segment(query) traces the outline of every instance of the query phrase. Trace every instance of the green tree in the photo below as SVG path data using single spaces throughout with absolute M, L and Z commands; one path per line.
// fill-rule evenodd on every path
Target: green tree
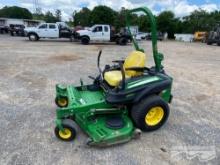
M 47 11 L 44 17 L 44 21 L 48 22 L 49 23 L 53 23 L 57 22 L 57 18 L 53 15 L 54 14 L 49 11 Z
M 90 17 L 91 11 L 87 8 L 85 7 L 83 8 L 78 12 L 75 11 L 73 14 L 74 25 L 76 26 L 79 25 L 84 26 L 88 26 L 92 25 L 90 23 Z
M 6 6 L 1 9 L 0 10 L 0 17 L 14 18 L 23 19 L 32 19 L 32 15 L 30 11 L 28 9 L 15 6 L 9 7 Z
M 130 11 L 124 8 L 120 8 L 122 9 L 117 13 L 116 14 L 115 20 L 113 25 L 115 26 L 117 30 L 126 26 L 126 19 L 128 19 L 130 25 L 138 25 L 139 23 L 139 19 L 138 15 L 134 14 L 130 14 L 129 12 Z
M 44 20 L 44 14 L 42 13 L 42 9 L 41 8 L 37 8 L 35 12 L 32 14 L 33 18 L 33 19 L 40 20 Z
M 140 31 L 145 32 L 149 32 L 150 30 L 150 23 L 148 17 L 145 15 L 140 15 L 138 19 L 138 26 Z
M 112 25 L 114 24 L 117 13 L 112 9 L 106 6 L 96 6 L 92 11 L 90 16 L 91 24 L 107 24 Z
M 175 28 L 176 28 L 177 19 L 175 19 L 175 16 L 173 12 L 169 11 L 166 11 L 162 12 L 159 14 L 157 18 L 157 22 L 158 30 L 164 33 L 167 32 L 168 34 L 168 38 L 174 38 L 174 34 L 176 30 Z
M 61 10 L 57 9 L 55 13 L 55 16 L 57 20 L 57 22 L 60 22 L 61 20 L 62 15 Z
M 183 26 L 185 27 L 184 32 L 193 33 L 197 31 L 209 31 L 211 27 L 215 24 L 216 21 L 214 16 L 210 16 L 213 14 L 212 13 L 210 14 L 204 10 L 199 9 L 201 10 L 196 10 L 190 14 L 190 15 L 183 18 Z

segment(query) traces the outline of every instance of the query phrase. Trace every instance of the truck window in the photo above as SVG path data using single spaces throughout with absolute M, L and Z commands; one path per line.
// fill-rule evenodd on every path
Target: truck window
M 39 26 L 39 29 L 46 29 L 47 28 L 47 24 L 42 24 L 44 25 Z
M 56 29 L 56 26 L 53 24 L 49 24 L 49 29 Z
M 95 32 L 102 32 L 102 26 L 99 26 L 95 27 L 96 28 L 92 31 Z
M 108 26 L 104 26 L 104 31 L 107 32 L 108 32 L 108 28 L 109 30 Z

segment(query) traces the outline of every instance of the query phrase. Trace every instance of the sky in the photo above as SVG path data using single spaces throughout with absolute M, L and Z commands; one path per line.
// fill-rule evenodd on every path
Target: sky
M 209 12 L 216 10 L 220 10 L 220 0 L 0 0 L 0 8 L 1 8 L 7 5 L 8 6 L 19 6 L 24 7 L 28 9 L 32 12 L 34 11 L 34 1 L 37 1 L 38 6 L 42 9 L 43 13 L 49 10 L 54 13 L 56 9 L 60 9 L 62 12 L 62 19 L 65 20 L 69 20 L 74 10 L 79 10 L 83 7 L 87 7 L 92 10 L 95 6 L 100 5 L 105 5 L 110 7 L 117 11 L 121 9 L 121 7 L 124 7 L 130 9 L 137 7 L 144 6 L 146 6 L 152 10 L 155 15 L 156 15 L 165 10 L 170 10 L 174 12 L 177 17 L 180 17 L 188 15 L 193 11 L 200 8 L 205 10 Z

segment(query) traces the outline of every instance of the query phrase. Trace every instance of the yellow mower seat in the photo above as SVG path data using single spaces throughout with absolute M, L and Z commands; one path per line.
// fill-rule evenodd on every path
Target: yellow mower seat
M 132 51 L 134 52 L 130 53 L 128 57 L 126 58 L 123 66 L 125 71 L 125 78 L 129 78 L 139 76 L 143 74 L 142 72 L 133 71 L 129 71 L 125 69 L 127 68 L 136 67 L 145 67 L 146 57 L 146 56 L 143 52 L 137 51 Z M 121 71 L 118 70 L 115 70 L 111 71 L 105 72 L 104 77 L 105 81 L 110 85 L 115 87 L 119 85 L 119 84 L 122 80 L 122 75 Z

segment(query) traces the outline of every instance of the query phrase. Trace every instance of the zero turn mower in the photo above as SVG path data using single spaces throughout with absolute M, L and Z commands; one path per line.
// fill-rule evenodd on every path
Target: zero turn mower
M 76 130 L 76 124 L 89 136 L 87 144 L 93 146 L 107 146 L 115 144 L 127 142 L 133 138 L 139 137 L 141 132 L 153 131 L 161 127 L 166 121 L 169 115 L 169 108 L 168 103 L 170 103 L 172 99 L 171 91 L 172 85 L 172 78 L 166 74 L 162 65 L 163 55 L 157 51 L 157 35 L 155 18 L 148 8 L 142 7 L 130 11 L 130 13 L 141 11 L 148 15 L 151 24 L 152 42 L 153 54 L 155 66 L 148 68 L 145 66 L 146 56 L 142 49 L 141 50 L 135 40 L 133 42 L 136 50 L 130 53 L 128 57 L 124 60 L 113 61 L 114 65 L 106 65 L 104 70 L 101 70 L 99 64 L 102 51 L 99 52 L 97 66 L 98 64 L 99 74 L 94 80 L 90 85 L 84 85 L 82 81 L 80 86 L 66 85 L 56 84 L 56 97 L 55 101 L 57 106 L 59 107 L 56 111 L 56 120 L 55 135 L 60 139 L 64 141 L 70 141 L 75 139 L 77 133 Z

